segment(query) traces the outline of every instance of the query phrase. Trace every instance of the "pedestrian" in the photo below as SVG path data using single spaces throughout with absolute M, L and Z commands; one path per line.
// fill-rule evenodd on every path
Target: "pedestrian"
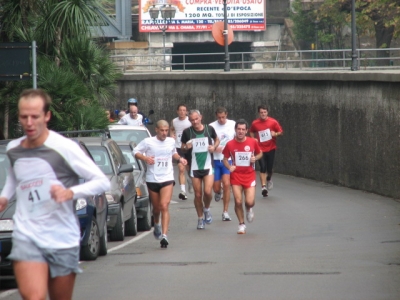
M 170 136 L 175 139 L 175 144 L 177 152 L 181 157 L 187 158 L 185 153 L 181 149 L 181 138 L 183 130 L 191 126 L 190 122 L 187 115 L 187 106 L 184 104 L 179 104 L 177 108 L 177 112 L 178 116 L 172 120 L 170 128 Z M 178 163 L 179 175 L 179 182 L 181 190 L 178 197 L 182 200 L 187 200 L 188 198 L 186 192 L 186 177 L 185 173 L 189 171 L 189 165 L 184 166 L 182 163 Z M 188 180 L 189 192 L 193 193 L 193 188 L 192 183 L 190 177 Z
M 121 118 L 118 122 L 118 124 L 136 126 L 142 126 L 142 118 L 139 117 L 138 112 L 138 108 L 135 106 L 133 105 L 129 107 L 129 114 L 127 114 Z
M 105 110 L 106 116 L 110 123 L 116 122 L 115 121 L 115 119 L 112 115 L 111 110 Z
M 126 114 L 126 112 L 122 110 L 120 112 L 119 110 L 118 117 L 119 119 L 123 118 Z
M 214 194 L 215 201 L 219 202 L 222 196 L 223 204 L 222 221 L 231 221 L 228 211 L 230 199 L 230 173 L 228 169 L 224 166 L 223 161 L 224 156 L 223 156 L 222 152 L 227 142 L 233 139 L 235 134 L 235 121 L 227 119 L 228 113 L 225 107 L 218 107 L 215 113 L 217 120 L 209 124 L 211 126 L 214 128 L 220 141 L 219 146 L 215 149 L 214 156 L 214 182 L 213 186 Z M 221 180 L 223 187 L 223 191 L 221 191 Z
M 195 195 L 194 202 L 198 218 L 198 222 L 197 229 L 204 229 L 206 224 L 212 224 L 212 215 L 210 210 L 210 206 L 212 197 L 212 190 L 214 178 L 213 171 L 213 153 L 219 145 L 219 140 L 213 127 L 202 124 L 202 114 L 197 110 L 190 110 L 189 115 L 189 120 L 192 126 L 184 130 L 181 139 L 182 144 L 180 148 L 184 151 L 188 151 L 187 154 L 191 162 L 190 171 Z
M 132 106 L 136 106 L 138 109 L 138 117 L 141 121 L 143 124 L 143 120 L 147 117 L 139 110 L 138 106 L 138 102 L 137 99 L 133 98 L 129 98 L 131 99 L 128 99 L 128 110 L 125 112 L 128 114 L 130 110 L 131 105 Z
M 5 209 L 10 199 L 16 194 L 16 210 L 13 218 L 14 224 L 12 236 L 12 250 L 8 258 L 12 260 L 14 272 L 20 294 L 23 299 L 46 299 L 48 293 L 51 299 L 71 299 L 76 275 L 81 272 L 79 265 L 80 243 L 80 233 L 79 222 L 75 214 L 75 199 L 106 192 L 110 187 L 110 182 L 97 166 L 81 149 L 78 144 L 48 129 L 47 125 L 51 116 L 50 108 L 51 98 L 47 93 L 39 89 L 29 89 L 21 93 L 18 104 L 18 117 L 25 135 L 8 143 L 7 148 L 7 154 L 10 160 L 10 166 L 6 182 L 0 196 L 0 212 Z M 85 183 L 80 184 L 80 179 L 85 179 Z
M 223 160 L 224 166 L 230 169 L 230 180 L 235 201 L 235 212 L 239 221 L 238 234 L 246 234 L 246 226 L 244 220 L 244 215 L 242 195 L 244 193 L 246 212 L 246 218 L 249 223 L 253 222 L 254 216 L 253 208 L 255 204 L 255 196 L 256 176 L 254 168 L 255 161 L 260 159 L 263 155 L 259 146 L 256 140 L 246 136 L 248 129 L 248 123 L 243 119 L 239 119 L 235 125 L 235 138 L 227 143 L 223 151 L 224 158 Z M 229 161 L 230 157 L 232 160 L 232 166 Z
M 170 219 L 169 206 L 173 191 L 173 187 L 175 184 L 173 171 L 172 158 L 185 166 L 188 162 L 176 152 L 175 141 L 172 137 L 168 137 L 169 125 L 167 121 L 161 120 L 156 123 L 155 129 L 156 136 L 143 139 L 134 149 L 133 153 L 135 157 L 146 162 L 147 166 L 146 181 L 153 207 L 154 227 L 153 233 L 155 238 L 159 240 L 162 248 L 166 248 L 169 243 L 167 236 Z
M 275 156 L 276 146 L 276 141 L 277 137 L 283 135 L 283 131 L 281 126 L 278 121 L 268 116 L 268 110 L 267 106 L 263 105 L 259 105 L 258 108 L 259 118 L 253 121 L 249 131 L 250 131 L 250 136 L 257 139 L 259 145 L 263 153 L 263 157 L 259 160 L 260 170 L 260 178 L 262 187 L 261 191 L 263 196 L 267 198 L 269 189 L 270 191 L 273 187 L 272 177 L 274 160 Z

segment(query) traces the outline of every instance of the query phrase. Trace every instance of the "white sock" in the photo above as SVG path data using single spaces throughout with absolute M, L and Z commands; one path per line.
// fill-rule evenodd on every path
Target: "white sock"
M 211 209 L 208 208 L 203 208 L 203 212 L 207 212 Z
M 186 185 L 184 184 L 182 184 L 180 185 L 181 191 L 186 192 Z

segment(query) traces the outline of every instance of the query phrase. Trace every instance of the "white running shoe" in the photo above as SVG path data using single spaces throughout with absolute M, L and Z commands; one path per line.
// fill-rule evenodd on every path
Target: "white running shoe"
M 153 234 L 156 240 L 160 240 L 162 236 L 161 227 L 161 225 L 159 224 L 154 224 L 154 229 Z
M 273 184 L 272 180 L 268 180 L 270 181 L 267 181 L 267 189 L 269 190 L 273 189 Z
M 203 211 L 204 215 L 204 220 L 206 224 L 211 224 L 213 219 L 212 220 L 212 215 L 210 209 L 206 210 Z
M 226 212 L 223 212 L 222 217 L 222 221 L 231 221 L 231 217 L 229 216 L 228 212 L 224 211 Z
M 240 224 L 238 228 L 237 234 L 245 234 L 246 232 L 246 225 L 244 224 Z
M 197 229 L 204 229 L 205 227 L 205 223 L 203 219 L 199 219 L 198 222 Z
M 249 211 L 247 211 L 246 216 L 247 221 L 250 223 L 252 223 L 254 219 L 254 213 L 251 207 Z
M 222 194 L 220 193 L 214 193 L 214 197 L 216 202 L 219 202 L 221 199 Z

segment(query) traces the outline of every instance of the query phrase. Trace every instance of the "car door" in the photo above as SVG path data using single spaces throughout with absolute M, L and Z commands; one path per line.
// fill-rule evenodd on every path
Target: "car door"
M 118 174 L 118 171 L 121 166 L 127 163 L 119 147 L 114 141 L 109 141 L 109 147 L 111 156 L 116 168 L 119 183 L 123 192 L 124 198 L 123 197 L 124 205 L 124 216 L 130 216 L 131 210 L 135 200 L 136 193 L 136 189 L 132 172 L 125 172 Z

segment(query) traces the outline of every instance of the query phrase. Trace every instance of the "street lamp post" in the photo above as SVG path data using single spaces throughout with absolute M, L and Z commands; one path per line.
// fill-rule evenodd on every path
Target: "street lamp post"
M 223 1 L 224 13 L 224 29 L 223 33 L 224 37 L 224 43 L 225 57 L 224 61 L 225 61 L 224 71 L 229 73 L 230 69 L 229 55 L 228 48 L 228 29 L 227 10 L 227 0 L 225 0 Z
M 319 21 L 317 20 L 314 22 L 315 26 L 315 52 L 316 50 L 315 55 L 316 60 L 315 63 L 316 67 L 319 67 L 318 58 L 318 51 L 317 53 L 318 47 L 318 27 Z
M 149 9 L 150 16 L 153 21 L 162 32 L 163 36 L 163 70 L 167 69 L 166 68 L 166 54 L 165 47 L 166 29 L 167 31 L 170 23 L 171 23 L 171 19 L 175 17 L 176 9 L 170 5 L 168 6 L 164 5 L 160 8 L 157 8 L 155 5 Z M 158 16 L 161 11 L 161 15 L 162 23 L 157 22 Z
M 356 46 L 356 25 L 355 6 L 355 0 L 352 0 L 351 22 L 351 26 L 352 46 L 352 61 L 351 70 L 353 71 L 357 71 L 358 69 L 357 55 Z

